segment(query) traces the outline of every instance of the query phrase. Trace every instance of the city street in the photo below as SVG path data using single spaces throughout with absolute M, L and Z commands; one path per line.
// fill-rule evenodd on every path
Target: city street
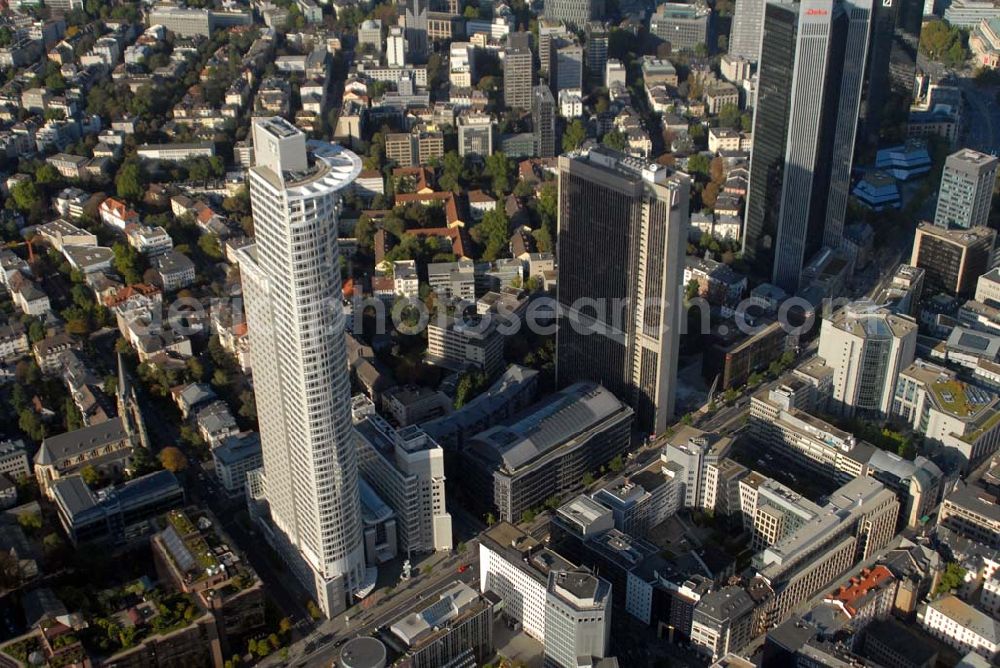
M 292 645 L 289 649 L 289 657 L 286 661 L 275 656 L 261 661 L 260 666 L 331 666 L 338 655 L 344 640 L 361 635 L 369 635 L 381 627 L 395 622 L 413 609 L 424 605 L 438 592 L 456 580 L 464 582 L 474 588 L 478 586 L 478 545 L 470 543 L 464 554 L 438 558 L 432 557 L 423 563 L 434 562 L 435 566 L 430 575 L 415 576 L 406 584 L 401 586 L 370 607 L 365 604 L 356 605 L 343 614 L 322 622 L 307 636 Z M 464 572 L 459 573 L 458 568 L 463 565 L 470 565 Z M 378 596 L 380 592 L 376 592 L 371 596 Z

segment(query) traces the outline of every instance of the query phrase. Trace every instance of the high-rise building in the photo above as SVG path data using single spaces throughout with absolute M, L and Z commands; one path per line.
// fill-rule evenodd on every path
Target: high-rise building
M 350 380 L 347 363 L 337 238 L 341 191 L 349 187 L 362 169 L 359 157 L 333 144 L 307 141 L 304 133 L 280 117 L 256 119 L 252 126 L 256 163 L 249 171 L 251 203 L 255 221 L 255 243 L 239 251 L 252 353 L 264 467 L 251 483 L 253 501 L 265 502 L 269 517 L 264 531 L 327 616 L 344 610 L 350 597 L 367 585 L 358 483 L 358 456 L 350 409 Z
M 556 49 L 561 39 L 568 36 L 569 32 L 564 22 L 543 17 L 539 17 L 538 25 L 539 71 L 549 77 L 550 83 L 554 80 L 555 60 Z
M 829 248 L 839 248 L 843 242 L 845 221 L 850 192 L 853 157 L 863 90 L 865 68 L 869 42 L 874 0 L 848 0 L 843 4 L 848 22 L 838 107 L 835 125 L 831 164 L 827 168 L 830 180 L 822 243 Z
M 571 27 L 576 28 L 583 28 L 587 22 L 603 18 L 605 11 L 605 0 L 544 0 L 544 16 L 550 19 L 563 21 Z
M 504 51 L 503 67 L 504 71 L 504 103 L 507 107 L 526 110 L 531 109 L 533 83 L 532 60 L 532 54 L 530 46 L 530 33 L 522 32 L 509 33 L 507 46 Z
M 536 86 L 534 90 L 532 108 L 532 120 L 535 137 L 536 155 L 543 158 L 553 158 L 556 154 L 556 130 L 555 126 L 556 104 L 551 91 L 545 86 Z
M 980 226 L 987 226 L 994 188 L 996 183 L 998 161 L 996 157 L 970 149 L 963 149 L 947 157 L 942 174 L 934 221 L 935 225 L 946 228 L 955 227 L 967 229 Z
M 728 48 L 728 54 L 734 57 L 743 58 L 753 63 L 758 62 L 761 49 L 761 40 L 764 27 L 765 0 L 737 0 L 735 5 L 730 38 Z
M 444 456 L 442 448 L 415 424 L 396 431 L 375 411 L 374 404 L 362 394 L 352 399 L 352 413 L 357 432 L 361 471 L 374 489 L 392 509 L 396 515 L 401 551 L 421 553 L 452 548 L 451 517 L 446 508 L 445 489 Z
M 580 572 L 579 568 L 565 557 L 517 527 L 505 521 L 500 521 L 482 533 L 479 540 L 480 591 L 493 593 L 503 601 L 505 614 L 521 623 L 523 632 L 548 646 L 548 624 L 549 574 L 555 572 Z M 606 579 L 599 578 L 596 593 L 610 593 L 611 586 Z M 565 626 L 559 624 L 557 646 L 566 643 Z M 611 614 L 606 607 L 605 619 Z
M 403 28 L 396 26 L 389 28 L 389 33 L 386 39 L 386 62 L 389 67 L 405 67 L 408 48 L 407 41 Z
M 795 4 L 763 3 L 756 0 L 740 0 L 737 6 L 732 47 L 736 45 L 739 29 L 748 27 L 759 11 L 762 17 L 756 40 L 757 48 L 738 53 L 731 48 L 730 53 L 743 56 L 752 61 L 760 60 L 757 75 L 757 96 L 753 129 L 755 144 L 751 159 L 751 170 L 745 215 L 743 246 L 744 256 L 759 275 L 768 276 L 772 271 L 776 253 L 778 218 L 785 160 L 799 23 Z M 765 24 L 767 39 L 765 44 L 761 36 Z M 759 10 L 752 9 L 754 4 L 762 4 Z M 741 11 L 749 12 L 744 20 Z
M 655 12 L 650 19 L 650 33 L 660 40 L 670 44 L 672 52 L 694 51 L 697 45 L 708 46 L 710 31 L 711 8 L 704 4 L 691 4 L 679 2 L 667 2 L 658 6 Z
M 862 134 L 867 142 L 877 143 L 885 116 L 891 106 L 891 95 L 900 96 L 906 106 L 914 96 L 917 51 L 924 12 L 922 0 L 897 0 L 874 3 L 869 52 L 865 69 L 865 80 L 862 108 L 859 116 Z
M 561 387 L 582 379 L 597 380 L 636 410 L 638 426 L 648 432 L 662 432 L 673 413 L 679 346 L 683 271 L 691 178 L 680 172 L 668 176 L 667 169 L 597 146 L 585 154 L 564 155 L 559 158 L 559 259 L 558 302 L 564 314 L 557 333 L 556 380 Z
M 706 509 L 708 497 L 713 495 L 710 490 L 709 477 L 709 469 L 727 456 L 732 446 L 732 439 L 687 426 L 682 426 L 668 438 L 661 451 L 661 463 L 675 465 L 672 469 L 680 475 L 682 491 L 681 505 L 686 508 Z
M 869 306 L 848 305 L 822 321 L 818 354 L 833 371 L 832 410 L 846 416 L 862 415 L 887 417 L 891 411 L 894 394 L 899 373 L 908 367 L 915 359 L 917 332 L 917 324 L 913 319 Z
M 493 154 L 493 119 L 487 114 L 463 114 L 458 117 L 458 149 L 461 156 L 477 155 L 483 158 Z
M 586 63 L 590 79 L 599 85 L 604 86 L 605 71 L 608 58 L 609 34 L 607 25 L 600 21 L 593 21 L 587 24 L 586 33 L 586 45 L 585 49 Z
M 357 44 L 359 48 L 367 45 L 380 54 L 383 50 L 382 23 L 380 19 L 366 19 L 358 28 Z
M 554 668 L 575 668 L 581 665 L 581 657 L 588 663 L 582 665 L 593 665 L 592 660 L 605 657 L 609 645 L 611 626 L 611 585 L 584 569 L 554 570 L 548 573 L 545 614 L 545 665 Z
M 743 250 L 754 271 L 790 293 L 798 289 L 804 263 L 825 244 L 837 248 L 842 241 L 857 117 L 862 91 L 871 16 L 871 0 L 842 3 L 831 0 L 807 0 L 801 3 L 773 0 L 765 5 L 754 122 L 754 147 L 750 171 Z
M 422 62 L 428 53 L 428 6 L 426 0 L 407 0 L 404 18 L 406 43 L 410 53 L 416 62 Z
M 923 222 L 918 225 L 909 264 L 924 270 L 926 285 L 932 290 L 945 292 L 958 296 L 973 294 L 979 277 L 988 272 L 991 267 L 996 234 L 995 230 L 985 227 L 951 230 L 939 227 Z
M 553 90 L 554 95 L 563 90 L 582 90 L 583 74 L 583 48 L 577 43 L 562 42 L 556 50 L 556 66 Z
M 754 124 L 754 145 L 747 198 L 744 255 L 759 276 L 772 276 L 772 282 L 788 292 L 796 291 L 804 262 L 823 245 L 841 87 L 843 71 L 854 69 L 844 65 L 845 56 L 863 59 L 863 54 L 845 52 L 849 24 L 843 6 L 831 0 L 806 0 L 800 3 L 773 1 L 765 5 L 764 28 L 759 59 L 758 86 Z

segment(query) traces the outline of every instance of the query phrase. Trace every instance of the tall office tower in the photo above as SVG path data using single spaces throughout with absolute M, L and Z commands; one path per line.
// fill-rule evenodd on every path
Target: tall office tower
M 544 645 L 545 665 L 554 668 L 575 668 L 582 665 L 597 665 L 596 659 L 605 658 L 608 649 L 611 627 L 611 584 L 583 569 L 568 570 L 551 570 L 548 575 L 545 606 L 545 640 Z
M 358 455 L 352 423 L 350 381 L 347 366 L 337 232 L 341 191 L 349 187 L 361 171 L 361 159 L 341 147 L 323 142 L 306 142 L 306 135 L 281 117 L 255 119 L 252 127 L 256 164 L 249 172 L 251 202 L 255 223 L 255 243 L 239 253 L 248 323 L 253 343 L 254 377 L 264 464 L 253 483 L 253 497 L 269 509 L 268 534 L 302 583 L 328 616 L 344 610 L 349 596 L 367 585 L 358 483 Z
M 736 0 L 728 49 L 728 54 L 735 57 L 741 57 L 753 63 L 757 63 L 760 56 L 762 35 L 764 28 L 765 6 L 766 0 Z
M 556 156 L 556 130 L 555 126 L 556 104 L 554 97 L 548 87 L 539 85 L 534 88 L 532 107 L 532 120 L 535 139 L 535 152 L 538 157 L 549 158 Z
M 551 84 L 553 80 L 556 66 L 555 60 L 556 49 L 561 39 L 568 36 L 569 32 L 564 22 L 550 19 L 546 17 L 540 17 L 538 21 L 538 31 L 539 71 L 546 74 L 549 78 Z
M 526 110 L 531 108 L 533 88 L 532 55 L 530 44 L 530 33 L 524 32 L 515 32 L 508 35 L 508 44 L 504 51 L 503 67 L 504 73 L 504 105 L 511 108 Z
M 916 350 L 917 324 L 912 318 L 893 314 L 887 309 L 878 309 L 869 305 L 848 305 L 823 320 L 818 353 L 833 370 L 832 409 L 845 416 L 887 417 L 890 412 L 898 375 L 913 362 Z
M 843 233 L 851 184 L 851 175 L 856 135 L 863 91 L 865 68 L 870 38 L 874 0 L 844 0 L 843 5 L 848 20 L 845 55 L 842 65 L 841 81 L 831 161 L 828 168 L 830 177 L 829 188 L 823 233 L 823 244 L 830 248 L 839 248 L 843 241 Z
M 923 16 L 922 0 L 895 0 L 874 3 L 869 53 L 865 73 L 864 95 L 860 115 L 861 131 L 866 143 L 877 144 L 887 112 L 893 105 L 891 101 L 895 95 L 901 98 L 900 105 L 905 109 L 914 96 L 917 52 Z
M 826 213 L 845 49 L 847 18 L 840 4 L 830 0 L 805 0 L 799 3 L 776 1 L 766 3 L 758 75 L 758 88 L 754 122 L 754 151 L 751 159 L 743 253 L 758 276 L 771 276 L 772 282 L 791 294 L 797 290 L 803 262 L 821 248 Z
M 690 178 L 681 172 L 669 176 L 666 169 L 602 147 L 594 147 L 586 154 L 563 155 L 559 159 L 558 302 L 563 314 L 557 334 L 556 382 L 562 387 L 580 380 L 598 381 L 635 409 L 640 428 L 648 432 L 662 433 L 673 414 L 681 321 L 682 284 L 690 188 Z
M 552 87 L 554 95 L 558 95 L 559 91 L 566 90 L 573 90 L 582 91 L 583 73 L 583 49 L 579 44 L 571 43 L 562 43 L 558 48 L 556 52 L 555 86 Z
M 609 33 L 607 24 L 599 21 L 593 21 L 587 24 L 586 35 L 586 63 L 590 80 L 601 86 L 605 85 L 605 71 L 608 59 Z
M 605 0 L 544 0 L 544 16 L 550 19 L 563 21 L 573 28 L 583 28 L 589 21 L 602 19 L 605 12 Z
M 980 226 L 987 226 L 997 173 L 998 158 L 970 149 L 963 149 L 948 156 L 942 173 L 934 222 L 938 226 L 947 228 L 952 227 L 967 229 Z
M 416 62 L 422 62 L 428 54 L 428 8 L 426 0 L 407 0 L 404 17 L 406 42 L 411 55 Z
M 406 58 L 408 47 L 404 30 L 397 26 L 392 26 L 389 30 L 386 40 L 386 62 L 389 67 L 404 67 L 406 63 Z

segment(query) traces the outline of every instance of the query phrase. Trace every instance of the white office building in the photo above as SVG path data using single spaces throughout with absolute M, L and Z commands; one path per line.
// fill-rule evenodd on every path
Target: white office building
M 611 585 L 584 569 L 550 571 L 548 577 L 545 617 L 546 627 L 545 654 L 545 665 L 560 668 L 575 668 L 593 664 L 606 655 L 611 632 Z
M 362 168 L 358 156 L 334 144 L 306 140 L 306 134 L 280 117 L 255 119 L 252 127 L 256 164 L 248 173 L 256 243 L 239 250 L 253 360 L 254 377 L 264 465 L 249 484 L 255 510 L 266 505 L 265 534 L 283 555 L 291 568 L 327 616 L 344 611 L 353 596 L 362 594 L 373 585 L 374 573 L 366 573 L 358 479 L 358 455 L 352 422 L 350 382 L 347 361 L 337 235 L 342 191 L 350 187 Z
M 446 511 L 445 490 L 444 455 L 442 448 L 419 427 L 412 425 L 399 430 L 392 428 L 385 419 L 377 414 L 373 403 L 363 395 L 356 395 L 352 402 L 352 410 L 358 437 L 361 471 L 374 489 L 395 512 L 401 551 L 417 553 L 452 549 L 451 515 Z
M 846 416 L 862 415 L 887 416 L 890 411 L 898 374 L 913 362 L 916 350 L 917 324 L 913 319 L 867 305 L 851 304 L 823 320 L 818 354 L 833 371 L 832 409 Z
M 988 659 L 993 659 L 1000 650 L 1000 621 L 966 603 L 953 595 L 947 595 L 921 607 L 918 611 L 918 621 L 926 632 L 953 647 L 963 653 L 974 652 Z

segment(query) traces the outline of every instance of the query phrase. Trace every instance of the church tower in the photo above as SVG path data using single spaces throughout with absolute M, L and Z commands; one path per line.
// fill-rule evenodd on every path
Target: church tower
M 118 367 L 117 390 L 116 398 L 118 414 L 124 429 L 130 436 L 133 446 L 139 446 L 149 449 L 148 436 L 137 399 L 136 393 L 127 373 L 123 355 L 118 352 L 117 361 Z

